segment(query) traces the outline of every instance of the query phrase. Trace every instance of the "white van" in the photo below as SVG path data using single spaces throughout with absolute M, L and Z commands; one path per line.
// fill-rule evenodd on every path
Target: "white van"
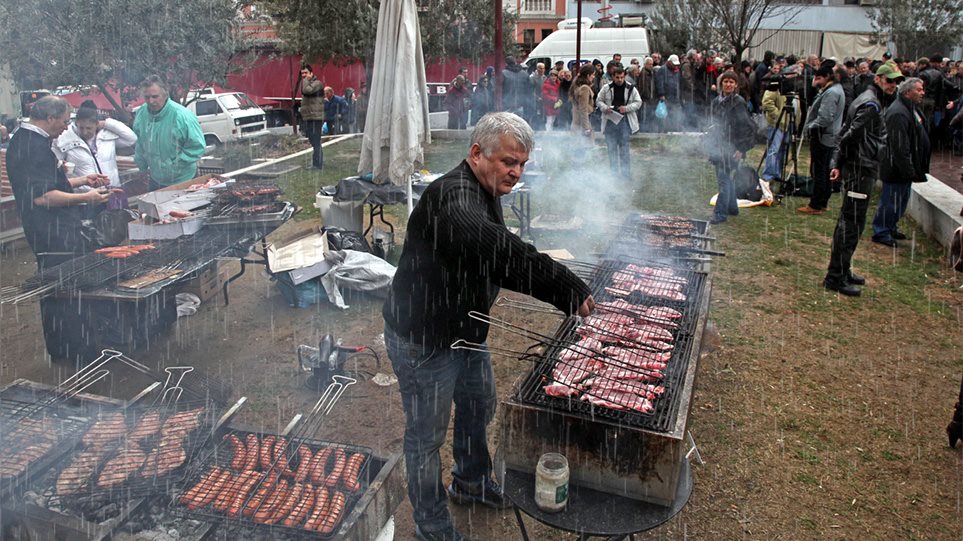
M 640 63 L 645 56 L 650 54 L 649 42 L 647 29 L 638 27 L 626 28 L 583 28 L 581 35 L 581 44 L 580 57 L 583 62 L 599 59 L 604 65 L 617 53 L 622 55 L 622 63 L 627 67 L 631 58 L 638 58 Z M 569 62 L 575 60 L 577 30 L 573 29 L 556 30 L 541 41 L 530 53 L 526 65 L 529 71 L 533 71 L 538 62 L 544 63 L 547 69 L 551 69 L 555 62 L 561 60 L 568 67 Z
M 268 133 L 265 112 L 245 94 L 241 92 L 214 93 L 210 88 L 193 92 L 188 98 L 195 98 L 186 106 L 197 116 L 205 138 L 205 144 L 210 145 L 239 140 L 259 137 Z

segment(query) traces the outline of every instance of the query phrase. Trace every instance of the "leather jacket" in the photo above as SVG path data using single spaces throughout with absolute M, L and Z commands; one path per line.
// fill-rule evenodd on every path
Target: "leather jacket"
M 847 112 L 846 119 L 838 142 L 834 149 L 831 160 L 831 168 L 840 169 L 846 164 L 878 170 L 886 143 L 886 132 L 882 115 L 884 104 L 880 97 L 883 93 L 877 85 L 873 84 L 853 100 Z

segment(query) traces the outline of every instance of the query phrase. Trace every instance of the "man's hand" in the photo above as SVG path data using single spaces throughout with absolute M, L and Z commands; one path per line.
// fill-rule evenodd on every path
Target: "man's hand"
M 96 189 L 94 190 L 90 190 L 84 193 L 84 201 L 88 203 L 95 204 L 107 203 L 110 195 L 110 190 Z
M 833 168 L 830 172 L 829 178 L 831 182 L 838 182 L 839 180 L 840 174 L 840 170 L 837 168 Z
M 626 107 L 624 106 L 620 106 L 618 109 L 619 113 L 624 114 L 625 114 Z
M 594 311 L 595 307 L 595 302 L 593 297 L 590 294 L 586 299 L 581 305 L 578 310 L 578 315 L 582 317 L 587 317 Z
M 110 183 L 110 179 L 105 175 L 96 173 L 92 173 L 84 176 L 84 184 L 91 187 L 96 188 L 106 186 Z

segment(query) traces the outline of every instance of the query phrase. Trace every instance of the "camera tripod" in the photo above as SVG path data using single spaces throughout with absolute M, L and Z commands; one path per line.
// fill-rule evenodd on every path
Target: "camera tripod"
M 798 167 L 798 159 L 801 141 L 797 134 L 797 127 L 794 100 L 798 97 L 791 93 L 785 95 L 786 102 L 780 111 L 775 126 L 783 126 L 783 120 L 788 117 L 786 128 L 779 150 L 780 156 L 779 177 L 770 181 L 772 192 L 777 202 L 781 202 L 782 198 L 787 195 L 787 186 L 795 184 L 799 180 Z M 776 131 L 772 131 L 767 138 L 767 146 L 757 169 L 763 171 Z M 787 168 L 791 162 L 791 180 L 787 173 Z

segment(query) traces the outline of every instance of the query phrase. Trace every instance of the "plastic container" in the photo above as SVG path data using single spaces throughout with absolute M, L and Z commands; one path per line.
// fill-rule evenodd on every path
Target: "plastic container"
M 321 218 L 321 225 L 327 227 L 337 227 L 350 231 L 359 232 L 363 232 L 363 208 L 364 204 L 362 201 L 352 202 L 335 202 L 332 197 L 319 192 L 316 196 L 315 207 L 320 210 Z
M 567 506 L 569 479 L 569 469 L 566 457 L 558 453 L 545 453 L 540 457 L 536 469 L 535 494 L 535 503 L 540 510 L 551 513 L 562 511 Z

